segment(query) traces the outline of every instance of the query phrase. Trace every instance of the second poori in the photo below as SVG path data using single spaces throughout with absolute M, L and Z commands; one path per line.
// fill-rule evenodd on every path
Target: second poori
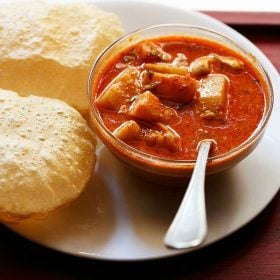
M 0 96 L 0 214 L 0 222 L 16 222 L 31 218 L 42 217 L 59 208 L 69 203 L 79 196 L 84 189 L 94 170 L 96 139 L 79 112 L 62 101 L 50 98 L 33 96 L 21 97 L 15 92 L 0 89 Z

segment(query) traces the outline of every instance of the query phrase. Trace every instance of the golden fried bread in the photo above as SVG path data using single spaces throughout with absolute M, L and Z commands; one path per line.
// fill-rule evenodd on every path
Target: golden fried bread
M 95 163 L 95 151 L 96 141 L 94 136 L 79 112 L 60 100 L 37 96 L 21 97 L 14 92 L 0 89 L 0 222 L 16 222 L 29 218 L 43 216 L 63 206 L 78 197 L 85 187 L 93 171 Z
M 88 109 L 87 94 L 87 81 L 90 68 L 98 54 L 110 43 L 124 33 L 120 22 L 116 15 L 99 9 L 93 5 L 82 1 L 78 1 L 65 4 L 49 3 L 42 1 L 11 1 L 1 4 L 0 15 L 0 87 L 15 91 L 25 96 L 31 93 L 37 95 L 58 98 L 79 110 L 82 114 L 86 114 Z

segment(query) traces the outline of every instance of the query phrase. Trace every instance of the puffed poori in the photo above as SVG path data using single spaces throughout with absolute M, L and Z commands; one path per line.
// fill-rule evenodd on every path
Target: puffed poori
M 102 50 L 116 39 L 123 34 L 123 29 L 120 21 L 115 14 L 100 9 L 85 1 L 72 1 L 68 3 L 57 3 L 37 0 L 25 1 L 16 1 L 12 0 L 1 4 L 0 15 L 0 87 L 17 92 L 21 95 L 27 96 L 31 93 L 37 95 L 57 98 L 66 102 L 77 109 L 84 115 L 88 113 L 87 88 L 87 80 L 91 65 Z
M 94 170 L 96 139 L 79 112 L 62 101 L 50 98 L 33 96 L 21 97 L 15 92 L 0 89 L 0 208 L 0 222 L 16 222 L 35 217 L 41 217 L 71 202 L 81 194 Z

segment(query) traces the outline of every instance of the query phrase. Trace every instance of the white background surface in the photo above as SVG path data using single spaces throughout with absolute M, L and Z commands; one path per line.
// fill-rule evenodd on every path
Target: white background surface
M 221 0 L 176 0 L 176 2 L 182 5 L 186 9 L 190 10 L 194 10 L 223 11 L 221 10 L 228 11 L 248 11 L 271 12 L 280 12 L 280 0 L 235 0 L 231 1 Z M 173 3 L 175 0 L 153 0 L 154 3 L 164 4 Z M 76 0 L 48 0 L 51 2 L 72 2 Z M 0 3 L 9 2 L 12 0 L 0 0 Z M 102 0 L 102 2 L 109 2 L 107 1 L 114 2 L 111 0 Z M 16 0 L 19 1 L 31 1 L 29 0 Z M 115 2 L 120 2 L 120 0 L 115 0 Z M 131 3 L 136 0 L 130 0 Z M 145 2 L 145 0 L 142 1 Z

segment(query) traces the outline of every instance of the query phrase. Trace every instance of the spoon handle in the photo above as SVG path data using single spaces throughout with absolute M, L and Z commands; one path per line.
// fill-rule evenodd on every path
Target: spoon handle
M 179 208 L 165 236 L 164 241 L 165 245 L 173 248 L 180 249 L 187 248 L 200 245 L 206 237 L 207 233 L 207 225 L 205 203 L 205 193 L 204 189 L 205 177 L 205 171 L 210 148 L 213 141 L 207 139 L 200 142 L 197 160 L 189 185 Z

